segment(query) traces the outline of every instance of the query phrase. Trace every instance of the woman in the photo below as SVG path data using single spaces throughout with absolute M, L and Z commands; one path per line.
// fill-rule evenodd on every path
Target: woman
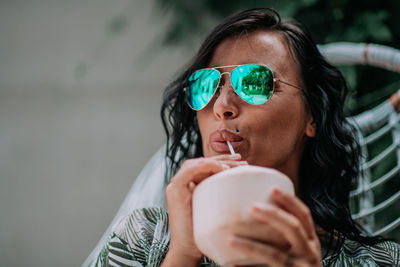
M 399 264 L 399 246 L 395 243 L 372 237 L 362 237 L 360 229 L 351 218 L 349 208 L 349 193 L 358 174 L 359 158 L 359 147 L 351 132 L 352 128 L 346 121 L 342 112 L 343 104 L 347 91 L 345 82 L 340 72 L 326 62 L 307 33 L 297 23 L 290 21 L 281 21 L 277 13 L 269 9 L 252 9 L 233 15 L 217 26 L 205 40 L 190 66 L 172 83 L 166 88 L 162 111 L 163 121 L 167 134 L 167 156 L 171 163 L 169 177 L 173 177 L 167 187 L 166 193 L 168 212 L 160 208 L 151 208 L 136 210 L 119 224 L 98 258 L 97 265 L 115 264 L 135 266 L 215 266 L 198 249 L 193 240 L 191 200 L 194 187 L 211 175 L 227 169 L 246 164 L 275 168 L 290 177 L 295 186 L 296 197 L 275 190 L 273 196 L 276 206 L 259 203 L 252 208 L 252 222 L 240 236 L 232 236 L 226 244 L 270 266 L 391 266 Z M 237 154 L 230 156 L 226 140 L 231 142 Z

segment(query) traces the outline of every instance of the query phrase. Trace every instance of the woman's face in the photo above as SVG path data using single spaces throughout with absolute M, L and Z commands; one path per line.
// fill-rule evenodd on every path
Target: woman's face
M 301 90 L 280 82 L 275 82 L 275 90 L 272 96 L 266 103 L 259 105 L 252 105 L 245 102 L 234 92 L 228 75 L 224 74 L 221 79 L 220 90 L 205 108 L 197 112 L 197 117 L 202 138 L 204 157 L 229 153 L 229 149 L 225 141 L 230 140 L 236 152 L 242 154 L 242 159 L 248 161 L 249 164 L 274 168 L 284 173 L 297 182 L 298 167 L 306 138 L 314 136 L 315 132 L 312 116 L 306 110 Z M 257 31 L 248 35 L 226 39 L 216 48 L 210 63 L 210 67 L 256 63 L 268 66 L 273 72 L 276 78 L 297 86 L 303 87 L 301 78 L 299 74 L 299 66 L 291 56 L 287 47 L 278 34 L 264 31 Z M 233 68 L 218 69 L 222 72 L 231 72 Z

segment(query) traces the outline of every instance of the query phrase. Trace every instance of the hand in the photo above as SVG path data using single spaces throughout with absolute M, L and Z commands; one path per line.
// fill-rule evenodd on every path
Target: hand
M 236 235 L 231 237 L 230 245 L 234 248 L 269 266 L 322 266 L 321 257 L 321 248 L 309 208 L 297 197 L 276 189 L 273 192 L 272 197 L 277 206 L 265 203 L 257 203 L 253 206 L 252 213 L 254 220 L 254 224 L 259 226 L 254 228 L 253 233 L 240 236 Z M 264 226 L 260 227 L 260 223 Z
M 393 93 L 389 99 L 389 103 L 390 102 L 394 110 L 398 113 L 400 112 L 400 94 L 399 92 L 395 92 L 394 95 Z
M 171 232 L 171 240 L 168 254 L 174 255 L 173 259 L 181 258 L 185 258 L 187 262 L 195 262 L 201 260 L 202 254 L 195 244 L 193 234 L 192 211 L 192 194 L 195 186 L 205 179 L 214 174 L 233 167 L 248 164 L 244 161 L 240 161 L 241 157 L 239 153 L 234 155 L 222 155 L 205 158 L 199 158 L 186 160 L 180 169 L 173 178 L 171 182 L 166 189 L 166 194 L 169 216 L 169 221 Z M 172 258 L 171 256 L 167 255 L 167 258 Z

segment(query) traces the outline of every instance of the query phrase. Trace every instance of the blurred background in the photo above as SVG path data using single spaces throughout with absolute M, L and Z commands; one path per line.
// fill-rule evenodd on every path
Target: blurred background
M 400 49 L 400 17 L 395 15 L 400 9 L 400 1 L 360 0 L 241 1 L 125 0 L 0 0 L 0 162 L 0 252 L 3 266 L 80 266 L 91 251 L 112 219 L 135 178 L 149 158 L 165 141 L 159 113 L 163 89 L 191 58 L 209 30 L 224 17 L 245 8 L 264 6 L 274 7 L 285 17 L 294 17 L 306 25 L 316 41 L 321 44 L 342 41 L 379 43 Z M 359 66 L 341 67 L 352 90 L 346 104 L 346 114 L 350 116 L 374 107 L 400 88 L 399 75 L 375 68 Z M 384 196 L 400 190 L 400 183 L 398 178 L 378 189 Z M 381 215 L 382 220 L 398 216 L 400 207 L 398 201 L 385 213 Z M 390 235 L 399 239 L 399 229 Z M 386 165 L 392 165 L 394 160 L 389 158 Z M 379 150 L 379 143 L 370 149 Z

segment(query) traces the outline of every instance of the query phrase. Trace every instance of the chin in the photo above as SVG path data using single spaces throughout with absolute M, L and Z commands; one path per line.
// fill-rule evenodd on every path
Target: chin
M 203 157 L 209 157 L 221 155 L 221 153 L 218 153 L 211 150 L 212 151 L 208 150 L 204 150 L 203 148 Z
M 246 157 L 244 155 L 242 160 L 246 160 L 249 164 L 249 165 L 253 165 L 255 166 L 271 168 L 276 169 L 271 163 L 263 161 L 263 162 L 258 161 L 253 158 L 253 159 L 250 157 Z

